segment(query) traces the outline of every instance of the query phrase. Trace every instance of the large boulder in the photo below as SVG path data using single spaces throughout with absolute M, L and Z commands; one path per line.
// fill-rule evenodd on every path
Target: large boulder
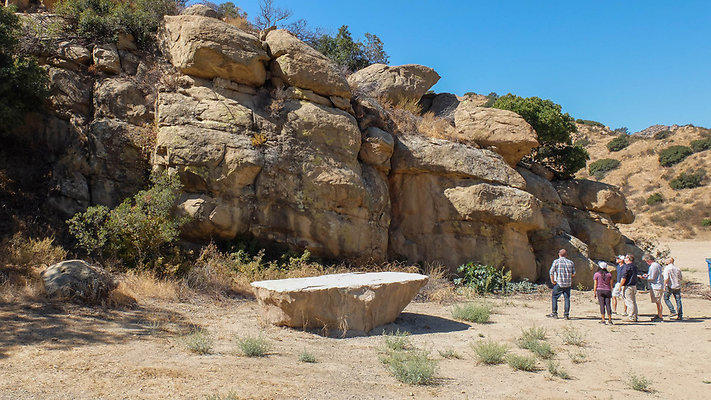
M 266 37 L 266 42 L 272 57 L 271 69 L 273 76 L 280 79 L 288 85 L 310 90 L 324 96 L 335 96 L 347 99 L 351 98 L 350 88 L 344 76 L 332 61 L 308 45 L 297 38 L 291 33 L 282 29 L 270 31 Z
M 469 101 L 464 101 L 458 105 L 454 114 L 454 120 L 458 139 L 466 143 L 475 143 L 481 146 L 490 148 L 503 156 L 507 163 L 514 166 L 526 155 L 530 153 L 532 149 L 539 145 L 535 131 L 521 116 L 511 111 L 480 107 Z
M 257 37 L 218 19 L 195 15 L 182 15 L 178 16 L 166 16 L 163 28 L 159 34 L 159 43 L 164 55 L 184 74 L 210 79 L 218 77 L 253 86 L 260 86 L 265 82 L 266 76 L 265 64 L 269 58 Z
M 571 179 L 569 180 L 554 181 L 553 183 L 562 201 L 565 205 L 584 210 L 593 211 L 612 215 L 620 213 L 625 213 L 627 209 L 625 197 L 617 187 L 602 182 L 580 179 Z
M 107 298 L 110 292 L 117 286 L 117 282 L 103 269 L 93 266 L 81 260 L 69 260 L 54 264 L 41 273 L 43 284 L 49 298 L 53 300 L 72 301 L 86 303 L 99 303 Z
M 404 99 L 410 99 L 419 100 L 433 85 L 437 83 L 440 77 L 433 69 L 422 65 L 411 64 L 396 66 L 390 66 L 383 64 L 373 64 L 350 75 L 347 80 L 351 87 L 356 88 L 368 96 L 376 98 L 395 104 Z
M 141 126 L 152 122 L 153 118 L 150 101 L 147 95 L 135 81 L 127 78 L 118 78 L 116 79 L 106 79 L 99 81 L 95 84 L 93 97 L 95 118 L 102 118 L 119 119 L 128 122 L 132 124 Z
M 257 299 L 262 309 L 262 318 L 264 322 L 282 326 L 305 328 L 320 328 L 326 330 L 354 331 L 366 333 L 378 326 L 393 322 L 426 282 L 427 276 L 418 274 L 391 272 L 380 272 L 376 273 L 348 273 L 305 278 L 300 278 L 254 282 L 252 285 Z
M 181 12 L 181 15 L 193 15 L 206 17 L 213 18 L 218 18 L 217 12 L 212 8 L 204 4 L 196 4 L 186 8 L 186 9 Z

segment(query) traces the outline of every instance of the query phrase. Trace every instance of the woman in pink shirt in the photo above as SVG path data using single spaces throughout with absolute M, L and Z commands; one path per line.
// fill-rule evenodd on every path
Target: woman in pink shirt
M 607 271 L 608 264 L 602 260 L 598 264 L 600 269 L 595 273 L 593 278 L 594 282 L 594 287 L 593 289 L 594 297 L 597 298 L 600 306 L 601 319 L 600 323 L 604 325 L 608 323 L 612 325 L 611 307 L 612 289 L 611 284 L 612 278 L 612 274 Z M 607 323 L 604 316 L 607 311 L 608 321 Z

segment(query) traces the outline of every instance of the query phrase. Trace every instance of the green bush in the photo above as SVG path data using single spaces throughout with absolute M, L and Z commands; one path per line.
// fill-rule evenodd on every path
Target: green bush
M 267 353 L 271 347 L 266 339 L 265 339 L 261 335 L 257 336 L 252 336 L 238 337 L 237 344 L 242 354 L 248 357 L 264 357 Z
M 377 35 L 365 33 L 365 41 L 354 41 L 347 25 L 344 25 L 339 28 L 338 32 L 334 37 L 327 34 L 322 35 L 314 40 L 311 44 L 314 48 L 339 65 L 344 67 L 353 72 L 375 63 L 380 63 L 387 64 L 389 57 L 383 48 L 383 43 Z
M 489 303 L 469 303 L 467 304 L 453 306 L 452 311 L 452 317 L 459 320 L 463 320 L 481 324 L 488 323 L 491 315 L 492 307 Z
M 537 371 L 537 361 L 535 357 L 529 356 L 523 356 L 511 354 L 506 358 L 507 363 L 515 370 L 520 370 L 530 372 Z
M 659 154 L 659 161 L 662 166 L 667 167 L 674 165 L 679 163 L 693 153 L 692 149 L 686 146 L 675 145 L 662 150 Z
M 691 149 L 695 152 L 699 152 L 711 149 L 711 138 L 704 138 L 706 139 L 701 139 L 692 141 L 690 144 Z
M 551 168 L 560 178 L 568 178 L 584 167 L 589 156 L 586 150 L 580 146 L 572 145 L 571 134 L 577 131 L 574 119 L 567 113 L 563 114 L 561 106 L 549 100 L 544 100 L 537 97 L 524 98 L 510 94 L 498 98 L 491 107 L 513 111 L 520 115 L 535 129 L 540 146 L 532 151 L 531 158 Z
M 14 7 L 0 7 L 0 137 L 9 133 L 16 127 L 23 124 L 25 114 L 32 111 L 40 111 L 49 93 L 48 88 L 48 79 L 46 71 L 39 66 L 35 60 L 21 56 L 18 52 L 18 41 L 20 34 L 20 20 L 14 12 Z
M 475 289 L 480 294 L 486 293 L 505 292 L 507 285 L 511 280 L 511 271 L 505 272 L 505 268 L 498 269 L 492 266 L 479 264 L 470 262 L 466 264 L 459 266 L 457 270 L 461 277 L 454 279 L 455 285 L 461 285 Z
M 630 377 L 629 384 L 630 388 L 637 391 L 646 392 L 651 392 L 652 390 L 650 386 L 651 382 L 645 377 L 641 375 L 632 374 Z
M 505 357 L 508 352 L 508 346 L 504 344 L 500 344 L 490 340 L 488 341 L 481 341 L 474 345 L 473 344 L 473 349 L 481 363 L 491 365 L 500 364 L 504 362 Z
M 528 294 L 537 292 L 543 285 L 536 284 L 531 282 L 526 278 L 524 278 L 520 281 L 516 282 L 510 282 L 506 284 L 506 294 L 514 294 L 518 293 L 523 294 Z
M 315 363 L 317 362 L 316 358 L 314 354 L 305 350 L 304 350 L 299 354 L 298 358 L 300 362 L 309 363 Z
M 69 28 L 81 37 L 98 42 L 116 42 L 119 32 L 126 32 L 133 35 L 139 47 L 146 48 L 153 42 L 155 34 L 164 16 L 177 14 L 184 1 L 166 0 L 135 0 L 125 1 L 103 0 L 59 0 L 55 6 L 55 11 L 71 21 Z
M 589 174 L 595 176 L 602 176 L 606 173 L 619 167 L 620 165 L 620 161 L 615 159 L 601 159 L 594 162 L 589 165 L 588 170 Z
M 676 190 L 694 188 L 702 186 L 702 182 L 705 176 L 706 172 L 704 169 L 700 169 L 693 173 L 689 171 L 683 172 L 676 177 L 670 181 L 670 187 Z
M 579 139 L 574 142 L 573 143 L 574 146 L 582 147 L 583 148 L 589 145 L 590 143 L 590 139 L 586 137 L 582 137 L 584 138 Z
M 654 134 L 653 138 L 657 140 L 662 140 L 668 138 L 673 133 L 669 130 L 664 130 Z
M 597 121 L 592 120 L 588 120 L 578 119 L 575 121 L 580 124 L 596 127 L 599 127 L 604 128 L 605 126 L 604 124 Z
M 400 332 L 399 328 L 397 331 L 391 334 L 387 334 L 383 331 L 384 343 L 386 350 L 391 351 L 403 351 L 412 348 L 409 338 L 409 332 L 405 331 Z
M 664 200 L 661 194 L 659 193 L 654 193 L 647 198 L 646 203 L 647 205 L 651 206 L 655 204 L 662 203 Z
M 572 379 L 568 372 L 563 369 L 558 362 L 549 359 L 548 364 L 548 370 L 551 375 L 560 377 L 561 379 L 568 380 Z
M 630 139 L 628 135 L 622 134 L 611 140 L 607 145 L 608 150 L 611 152 L 616 152 L 628 147 L 630 143 Z
M 580 347 L 586 347 L 586 341 L 585 334 L 579 330 L 572 326 L 565 326 L 560 335 L 564 344 L 577 346 Z
M 704 218 L 703 220 L 702 218 L 701 225 L 704 227 L 711 227 L 711 218 Z
M 427 385 L 434 382 L 434 377 L 437 367 L 437 362 L 431 358 L 426 351 L 415 349 L 404 351 L 393 351 L 388 353 L 381 361 L 388 366 L 390 371 L 396 379 L 404 383 L 415 385 Z
M 103 206 L 91 206 L 83 213 L 78 213 L 68 221 L 69 231 L 76 239 L 78 247 L 90 254 L 119 258 L 126 267 L 150 266 L 149 263 L 159 261 L 160 257 L 167 254 L 168 246 L 177 240 L 181 227 L 188 218 L 174 216 L 172 211 L 179 192 L 180 184 L 177 176 L 155 175 L 152 179 L 153 185 L 150 189 L 141 191 L 132 198 L 128 198 L 118 206 L 111 210 Z
M 188 350 L 194 353 L 203 355 L 204 354 L 209 354 L 212 350 L 214 341 L 208 332 L 202 329 L 197 329 L 192 333 L 185 338 L 185 344 Z
M 498 100 L 499 96 L 496 92 L 490 92 L 487 96 L 487 101 L 481 106 L 488 108 L 492 107 L 494 103 Z

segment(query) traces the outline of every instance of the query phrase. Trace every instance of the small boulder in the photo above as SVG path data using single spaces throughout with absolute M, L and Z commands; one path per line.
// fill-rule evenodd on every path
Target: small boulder
M 396 104 L 403 99 L 412 99 L 419 100 L 433 85 L 437 83 L 440 77 L 433 69 L 422 65 L 411 64 L 396 66 L 390 66 L 383 64 L 373 64 L 354 73 L 347 78 L 351 87 L 355 88 L 369 96 Z
M 119 74 L 121 71 L 120 57 L 116 46 L 112 44 L 106 45 L 98 45 L 94 47 L 93 54 L 94 63 L 97 69 L 101 71 L 113 74 Z
M 117 283 L 107 272 L 100 268 L 91 265 L 81 260 L 68 260 L 52 265 L 40 274 L 46 291 L 49 298 L 53 300 L 72 301 L 87 303 L 98 303 L 107 298 L 111 290 L 116 289 Z
M 391 167 L 389 162 L 394 150 L 394 139 L 392 135 L 376 127 L 369 127 L 365 133 L 359 154 L 359 158 L 364 162 L 377 168 L 387 173 Z
M 189 7 L 182 11 L 180 15 L 193 15 L 206 17 L 213 18 L 218 18 L 217 12 L 213 9 L 204 4 L 196 4 Z
M 280 326 L 335 329 L 344 331 L 368 332 L 378 326 L 393 322 L 414 297 L 422 286 L 426 284 L 428 277 L 424 275 L 398 272 L 377 272 L 373 273 L 351 273 L 328 275 L 313 277 L 252 282 L 252 286 L 256 297 L 262 309 L 262 317 L 265 322 Z

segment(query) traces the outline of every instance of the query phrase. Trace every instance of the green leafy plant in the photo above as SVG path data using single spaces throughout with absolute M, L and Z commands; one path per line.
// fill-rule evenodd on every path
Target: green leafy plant
M 688 189 L 702 186 L 702 182 L 707 172 L 703 169 L 699 169 L 693 173 L 689 171 L 683 172 L 678 175 L 670 181 L 670 187 L 676 190 Z
M 560 365 L 561 364 L 553 360 L 549 360 L 547 364 L 547 367 L 549 372 L 552 376 L 556 376 L 562 378 L 560 379 L 568 380 L 572 379 L 568 372 L 563 369 Z
M 611 140 L 607 145 L 608 150 L 611 152 L 616 152 L 628 147 L 630 143 L 630 139 L 628 135 L 622 134 Z
M 164 15 L 174 15 L 178 13 L 180 6 L 184 5 L 184 1 L 166 0 L 135 0 L 125 1 L 103 0 L 59 0 L 55 6 L 55 11 L 69 20 L 70 24 L 69 28 L 75 32 L 81 37 L 98 42 L 116 42 L 119 33 L 123 32 L 130 33 L 135 39 L 138 46 L 145 48 L 153 42 L 155 34 L 159 27 Z
M 524 356 L 513 354 L 509 354 L 506 358 L 507 363 L 515 370 L 520 370 L 529 372 L 533 372 L 537 370 L 537 361 L 535 357 L 531 356 Z
M 692 141 L 690 144 L 691 149 L 695 152 L 699 152 L 711 149 L 711 137 L 707 138 Z
M 463 320 L 483 324 L 489 322 L 492 309 L 491 305 L 487 303 L 466 303 L 468 304 L 455 305 L 452 309 L 452 317 L 459 320 Z
M 548 359 L 553 357 L 554 353 L 549 343 L 545 342 L 546 336 L 546 330 L 543 328 L 532 327 L 522 331 L 522 335 L 518 338 L 517 342 L 520 347 L 531 351 L 539 357 L 543 359 Z
M 267 340 L 263 336 L 259 335 L 257 336 L 248 336 L 238 337 L 237 342 L 238 347 L 242 353 L 244 355 L 248 357 L 262 357 L 266 356 L 271 346 Z
M 662 150 L 659 154 L 659 159 L 660 165 L 665 167 L 669 167 L 679 163 L 689 156 L 693 153 L 692 149 L 686 146 L 675 145 Z
M 533 127 L 537 134 L 537 139 L 541 146 L 532 151 L 530 158 L 549 167 L 561 178 L 567 178 L 572 176 L 579 170 L 585 167 L 586 161 L 590 158 L 587 152 L 583 147 L 573 145 L 571 134 L 577 131 L 574 119 L 567 113 L 562 113 L 562 107 L 554 102 L 536 97 L 523 98 L 512 94 L 508 94 L 497 99 L 491 107 L 513 111 L 520 115 Z
M 479 360 L 482 364 L 493 365 L 503 363 L 509 350 L 508 345 L 497 343 L 489 340 L 487 341 L 480 341 L 473 346 L 473 349 Z
M 166 247 L 177 240 L 181 226 L 189 220 L 185 217 L 174 216 L 172 211 L 179 192 L 180 184 L 177 176 L 156 175 L 152 177 L 153 185 L 150 189 L 141 191 L 132 198 L 127 199 L 114 209 L 110 210 L 103 206 L 89 207 L 86 212 L 77 214 L 68 221 L 69 231 L 77 241 L 77 245 L 89 253 L 118 258 L 128 267 L 146 266 L 151 262 L 157 262 L 167 251 Z
M 653 138 L 657 140 L 662 140 L 668 138 L 673 133 L 669 130 L 662 130 L 664 131 L 660 131 L 654 134 Z
M 589 165 L 588 170 L 589 174 L 598 177 L 602 177 L 606 173 L 619 167 L 620 165 L 620 161 L 615 159 L 601 159 L 594 162 Z
M 605 126 L 604 124 L 597 121 L 591 120 L 577 119 L 576 122 L 577 123 L 581 124 L 595 127 L 599 127 L 604 128 Z
M 355 41 L 352 37 L 347 25 L 344 25 L 339 28 L 338 32 L 334 37 L 326 34 L 320 36 L 311 44 L 317 50 L 336 63 L 348 69 L 349 71 L 354 72 L 375 63 L 380 63 L 387 64 L 389 57 L 383 48 L 383 44 L 380 38 L 374 34 L 366 33 L 364 41 Z
M 499 96 L 496 92 L 490 92 L 487 96 L 487 101 L 481 106 L 488 108 L 492 107 L 494 103 L 498 100 Z
M 313 353 L 306 351 L 308 350 L 303 350 L 303 351 L 299 353 L 298 358 L 300 362 L 309 363 L 316 363 L 317 361 L 315 356 Z
M 380 360 L 387 365 L 389 370 L 398 381 L 412 385 L 426 385 L 434 383 L 434 379 L 437 367 L 437 362 L 429 357 L 428 352 L 417 349 L 402 351 L 392 351 Z
M 704 227 L 711 227 L 711 218 L 704 218 L 703 220 L 702 218 L 701 225 Z
M 631 374 L 630 378 L 628 383 L 630 388 L 637 391 L 646 392 L 652 392 L 651 383 L 648 379 L 641 375 Z
M 475 289 L 480 294 L 486 293 L 505 292 L 507 285 L 511 280 L 511 271 L 505 271 L 505 268 L 498 269 L 492 266 L 470 262 L 466 264 L 459 266 L 457 270 L 461 277 L 453 279 L 456 285 L 461 285 Z
M 0 7 L 0 137 L 10 133 L 16 127 L 23 124 L 25 114 L 32 111 L 40 111 L 49 93 L 47 72 L 37 64 L 36 60 L 20 55 L 18 51 L 18 42 L 21 26 L 18 16 L 14 12 L 14 7 Z
M 506 294 L 513 294 L 517 293 L 524 294 L 528 294 L 537 292 L 543 285 L 536 284 L 531 282 L 526 278 L 525 278 L 520 281 L 507 283 L 506 288 Z
M 412 348 L 412 346 L 409 337 L 409 332 L 405 331 L 401 332 L 398 328 L 395 333 L 389 334 L 383 333 L 384 343 L 386 350 L 395 351 L 403 351 Z
M 646 199 L 646 204 L 650 206 L 654 205 L 655 204 L 662 203 L 664 200 L 661 194 L 659 193 L 655 193 L 651 195 Z
M 187 349 L 194 353 L 203 355 L 211 353 L 213 346 L 214 342 L 210 334 L 206 331 L 202 329 L 197 329 L 194 331 L 185 338 L 185 345 Z

